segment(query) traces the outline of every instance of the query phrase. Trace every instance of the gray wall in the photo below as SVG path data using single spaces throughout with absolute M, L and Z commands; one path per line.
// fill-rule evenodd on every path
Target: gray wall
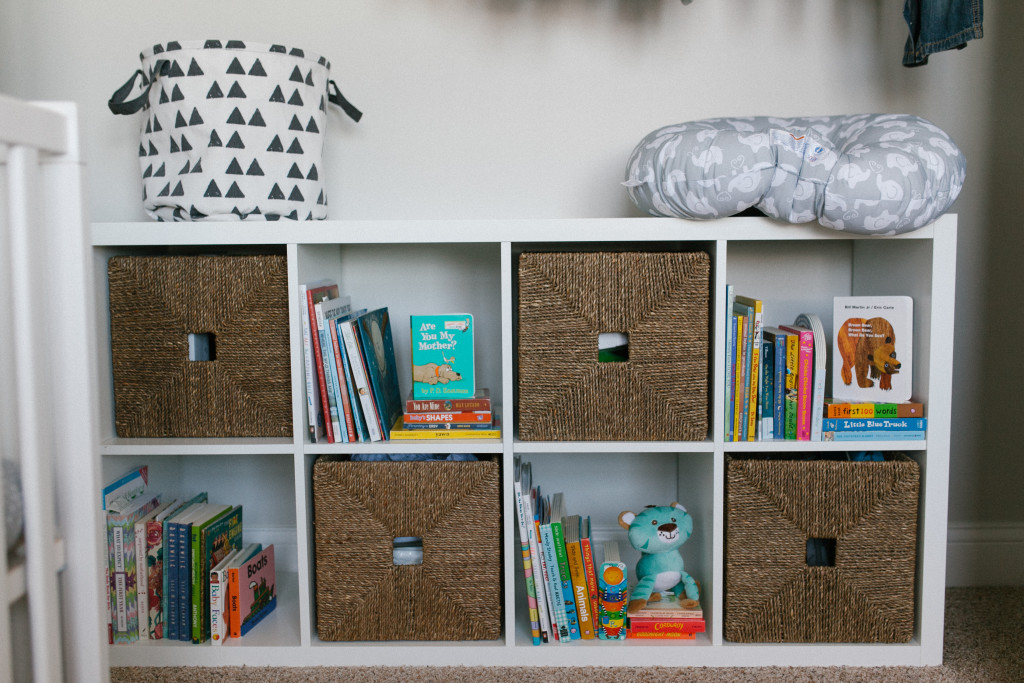
M 1018 345 L 1022 320 L 1009 300 L 1020 280 L 1022 192 L 1021 121 L 1024 19 L 1018 4 L 1008 0 L 986 1 L 986 37 L 963 50 L 937 54 L 925 68 L 907 69 L 900 65 L 906 30 L 900 0 L 696 0 L 686 7 L 677 0 L 242 0 L 147 2 L 137 0 L 7 0 L 0 10 L 0 92 L 31 99 L 70 99 L 80 105 L 93 221 L 142 220 L 136 150 L 138 120 L 109 115 L 105 100 L 138 67 L 138 51 L 154 43 L 178 39 L 235 38 L 303 47 L 330 57 L 341 90 L 366 113 L 362 124 L 352 125 L 340 115 L 331 115 L 326 168 L 333 218 L 606 217 L 637 213 L 618 184 L 630 149 L 646 132 L 664 124 L 720 115 L 801 115 L 891 111 L 921 114 L 949 132 L 968 156 L 968 183 L 953 210 L 961 215 L 958 257 L 950 521 L 967 529 L 1008 528 L 1019 552 L 1024 526 L 1024 461 L 1014 444 L 1022 370 Z

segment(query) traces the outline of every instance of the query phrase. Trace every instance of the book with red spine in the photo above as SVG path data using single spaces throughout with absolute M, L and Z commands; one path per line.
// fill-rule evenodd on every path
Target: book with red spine
M 311 328 L 311 339 L 312 359 L 317 379 L 317 388 L 320 398 L 319 408 L 313 400 L 308 407 L 315 413 L 310 426 L 314 432 L 310 435 L 316 437 L 316 431 L 322 420 L 324 427 L 324 433 L 328 443 L 333 443 L 333 432 L 329 423 L 329 402 L 322 356 L 318 336 L 312 332 L 316 325 L 315 304 L 330 298 L 336 298 L 339 292 L 338 285 L 334 282 L 327 279 L 307 284 L 305 289 L 307 313 Z
M 470 424 L 482 424 L 491 425 L 493 417 L 491 411 L 451 411 L 447 412 L 406 413 L 403 417 L 404 424 L 432 423 L 457 425 Z
M 411 389 L 406 398 L 404 412 L 411 413 L 445 411 L 489 411 L 493 408 L 488 388 L 477 388 L 474 396 L 462 398 L 448 398 L 418 399 L 414 398 Z

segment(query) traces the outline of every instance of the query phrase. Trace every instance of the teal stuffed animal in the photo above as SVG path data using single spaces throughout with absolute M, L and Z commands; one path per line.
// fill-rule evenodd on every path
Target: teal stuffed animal
M 638 514 L 626 510 L 619 517 L 619 524 L 628 531 L 628 538 L 631 545 L 642 554 L 636 568 L 637 584 L 633 591 L 627 611 L 634 612 L 647 604 L 661 599 L 661 593 L 671 591 L 678 597 L 683 591 L 688 599 L 699 600 L 699 587 L 696 581 L 684 571 L 684 563 L 678 549 L 692 535 L 693 521 L 682 504 L 675 502 L 668 506 L 649 506 Z

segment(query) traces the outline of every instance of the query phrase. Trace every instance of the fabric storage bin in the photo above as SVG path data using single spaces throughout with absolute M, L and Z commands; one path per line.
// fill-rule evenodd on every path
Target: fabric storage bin
M 142 68 L 112 96 L 108 106 L 116 114 L 132 114 L 144 109 L 138 153 L 143 182 L 143 204 L 148 215 L 161 221 L 319 219 L 328 217 L 322 159 L 329 102 L 338 105 L 356 122 L 362 114 L 345 99 L 329 76 L 330 64 L 326 58 L 298 48 L 238 41 L 201 41 L 176 41 L 155 45 L 141 53 Z M 129 101 L 139 81 L 143 91 Z
M 387 640 L 491 640 L 500 638 L 502 623 L 500 471 L 494 458 L 473 462 L 439 461 L 354 462 L 341 456 L 320 456 L 313 465 L 313 480 L 317 631 L 324 641 Z M 416 537 L 422 539 L 422 564 L 395 564 L 395 538 Z
M 120 256 L 109 259 L 108 272 L 116 435 L 122 437 L 286 437 L 292 434 L 291 394 L 286 261 L 285 255 L 213 255 L 209 256 Z
M 878 462 L 831 459 L 802 460 L 795 456 L 727 457 L 725 552 L 724 634 L 727 640 L 743 642 L 907 642 L 913 637 L 919 484 L 918 463 L 902 454 L 893 454 Z
M 709 298 L 710 258 L 706 252 L 677 252 L 521 253 L 518 268 L 518 435 L 522 440 L 702 440 L 708 436 Z M 628 336 L 628 358 L 620 362 L 600 362 L 598 348 L 601 333 L 622 333 Z

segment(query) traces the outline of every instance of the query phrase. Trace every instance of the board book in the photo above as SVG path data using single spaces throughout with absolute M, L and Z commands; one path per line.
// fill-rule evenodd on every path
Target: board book
M 913 299 L 907 296 L 853 296 L 849 297 L 833 297 L 832 367 L 832 395 L 834 399 L 852 402 L 879 402 L 896 403 L 910 401 L 912 392 L 913 358 Z
M 414 399 L 470 398 L 476 395 L 474 349 L 475 326 L 472 314 L 448 314 L 444 315 L 410 315 L 411 337 L 412 390 Z
M 237 623 L 233 614 L 230 623 L 232 637 L 240 637 L 245 635 L 276 608 L 276 583 L 274 545 L 270 544 L 238 567 L 236 577 L 228 580 L 237 580 L 238 600 Z

